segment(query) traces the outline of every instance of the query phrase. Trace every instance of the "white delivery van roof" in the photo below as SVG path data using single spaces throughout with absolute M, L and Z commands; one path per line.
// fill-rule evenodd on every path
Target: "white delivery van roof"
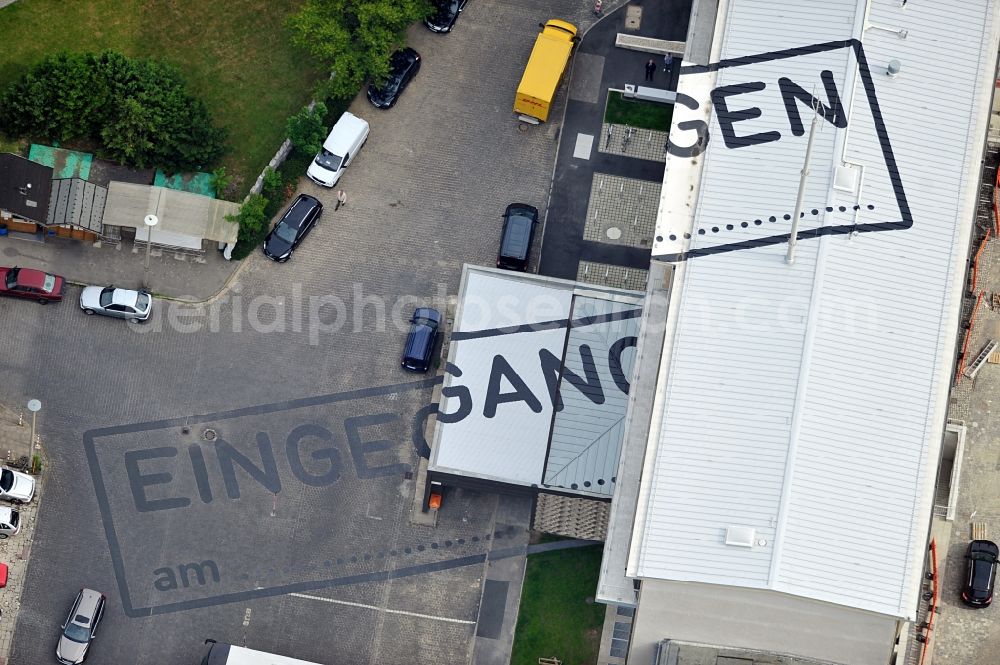
M 332 129 L 322 147 L 335 155 L 342 157 L 353 148 L 356 138 L 368 130 L 368 122 L 348 112 L 344 112 Z

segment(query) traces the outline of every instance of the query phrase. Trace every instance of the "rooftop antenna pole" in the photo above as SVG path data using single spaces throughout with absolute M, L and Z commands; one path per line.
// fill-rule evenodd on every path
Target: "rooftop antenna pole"
M 820 117 L 818 99 L 814 96 L 813 108 L 814 112 L 810 128 L 804 162 L 800 177 L 795 207 L 792 219 L 792 224 L 785 261 L 789 265 L 793 264 L 798 232 L 799 223 L 802 212 L 806 181 L 810 171 L 811 155 L 814 143 L 816 125 Z

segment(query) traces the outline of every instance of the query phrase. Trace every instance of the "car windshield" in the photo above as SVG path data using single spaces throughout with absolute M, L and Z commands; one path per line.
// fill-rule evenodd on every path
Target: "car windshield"
M 46 293 L 50 293 L 54 290 L 55 286 L 56 280 L 55 276 L 46 273 L 43 283 L 42 288 Z
M 288 243 L 294 243 L 296 236 L 296 230 L 288 225 L 280 222 L 275 228 L 275 235 L 282 240 Z
M 16 285 L 19 268 L 13 268 L 8 271 L 6 279 L 6 287 L 11 288 Z
M 136 303 L 136 307 L 138 311 L 143 311 L 147 309 L 150 302 L 150 296 L 143 292 L 139 292 L 137 298 Z
M 18 527 L 19 521 L 19 513 L 16 511 L 12 511 L 11 515 L 10 526 L 15 529 Z
M 82 643 L 87 643 L 90 638 L 90 632 L 88 628 L 79 625 L 75 623 L 69 623 L 64 631 L 64 636 L 75 642 Z
M 328 170 L 336 172 L 340 168 L 343 158 L 323 149 L 320 154 L 317 155 L 315 159 L 316 164 Z
M 4 491 L 9 491 L 14 483 L 14 476 L 12 472 L 8 469 L 4 469 L 0 474 L 0 488 Z
M 114 290 L 113 287 L 107 287 L 101 291 L 99 302 L 100 306 L 104 308 L 108 307 L 112 303 Z
M 437 323 L 431 319 L 426 317 L 416 317 L 413 321 L 414 324 L 420 326 L 420 325 L 432 327 L 436 327 Z

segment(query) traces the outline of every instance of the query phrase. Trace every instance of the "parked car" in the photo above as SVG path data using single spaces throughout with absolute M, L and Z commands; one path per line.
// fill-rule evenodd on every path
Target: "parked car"
M 112 317 L 125 319 L 135 322 L 148 320 L 152 310 L 152 297 L 147 291 L 143 290 L 138 291 L 118 288 L 112 285 L 107 287 L 93 286 L 88 286 L 83 289 L 80 296 L 80 306 L 86 315 L 93 315 L 97 314 Z
M 7 507 L 2 507 L 0 510 L 0 539 L 4 539 L 18 534 L 20 530 L 20 516 L 17 510 Z
M 27 503 L 31 501 L 35 492 L 35 479 L 30 475 L 3 467 L 0 471 L 0 499 L 11 501 L 15 503 Z
M 996 544 L 988 540 L 972 540 L 969 545 L 966 556 L 966 573 L 962 596 L 963 603 L 973 607 L 984 608 L 991 605 L 997 570 L 998 558 L 1000 552 Z
M 371 128 L 368 122 L 348 112 L 344 112 L 339 119 L 324 142 L 322 148 L 308 168 L 306 174 L 313 182 L 324 187 L 333 187 L 338 181 L 346 168 L 352 161 L 367 139 Z
M 420 56 L 415 50 L 407 47 L 392 54 L 390 61 L 390 72 L 385 82 L 381 85 L 370 84 L 367 90 L 367 98 L 376 108 L 388 109 L 394 105 L 408 84 L 418 72 L 420 67 Z
M 410 321 L 410 327 L 405 344 L 401 362 L 402 367 L 409 371 L 422 373 L 428 371 L 431 363 L 431 358 L 436 345 L 441 316 L 436 309 L 420 307 L 415 309 Z
M 284 262 L 288 260 L 301 241 L 309 234 L 323 210 L 323 205 L 314 197 L 301 193 L 292 203 L 278 222 L 265 238 L 263 249 L 264 255 L 277 262 Z
M 65 292 L 66 286 L 65 280 L 60 276 L 33 269 L 16 267 L 0 267 L 0 295 L 34 300 L 42 304 L 61 301 Z
M 453 28 L 460 12 L 464 10 L 468 0 L 434 0 L 433 3 L 435 13 L 424 20 L 425 26 L 435 33 L 449 33 Z
M 538 210 L 532 206 L 522 203 L 512 203 L 506 208 L 501 236 L 500 248 L 497 260 L 497 267 L 511 270 L 526 271 L 528 267 L 535 226 L 538 221 Z
M 79 591 L 62 626 L 62 632 L 56 648 L 56 657 L 59 662 L 68 665 L 76 665 L 84 662 L 91 642 L 96 638 L 96 632 L 104 611 L 106 603 L 106 597 L 98 591 L 84 588 Z

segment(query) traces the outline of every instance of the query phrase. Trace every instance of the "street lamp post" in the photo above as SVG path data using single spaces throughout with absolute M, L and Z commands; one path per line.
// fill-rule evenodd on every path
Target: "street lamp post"
M 36 399 L 31 399 L 27 404 L 27 408 L 32 413 L 31 436 L 28 448 L 28 454 L 27 458 L 30 464 L 33 447 L 35 443 L 36 429 L 36 422 L 37 412 L 41 409 L 42 405 L 40 401 Z
M 145 257 L 145 271 L 149 272 L 149 267 L 150 249 L 153 227 L 157 225 L 158 219 L 156 215 L 150 214 L 143 219 L 147 229 L 147 237 Z

